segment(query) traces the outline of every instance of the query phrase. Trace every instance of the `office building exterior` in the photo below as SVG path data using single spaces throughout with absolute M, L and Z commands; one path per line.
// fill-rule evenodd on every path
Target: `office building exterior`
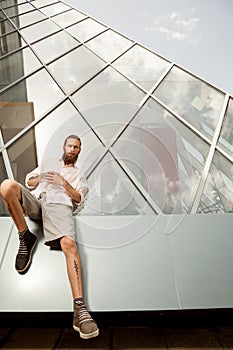
M 61 157 L 63 142 L 67 135 L 78 134 L 82 140 L 82 151 L 79 158 L 80 167 L 85 171 L 89 185 L 89 192 L 84 206 L 76 217 L 77 239 L 83 260 L 84 284 L 90 309 L 96 311 L 143 310 L 167 310 L 233 307 L 233 285 L 231 275 L 231 266 L 233 262 L 233 243 L 231 228 L 233 201 L 233 168 L 232 164 L 233 116 L 233 102 L 231 96 L 182 68 L 62 1 L 50 0 L 5 0 L 0 3 L 0 180 L 11 178 L 24 184 L 25 175 L 40 163 Z M 40 225 L 29 220 L 29 224 L 41 237 L 30 271 L 24 276 L 18 275 L 13 266 L 18 244 L 16 229 L 0 201 L 1 240 L 0 251 L 0 311 L 70 311 L 72 306 L 62 253 L 49 251 L 44 245 Z

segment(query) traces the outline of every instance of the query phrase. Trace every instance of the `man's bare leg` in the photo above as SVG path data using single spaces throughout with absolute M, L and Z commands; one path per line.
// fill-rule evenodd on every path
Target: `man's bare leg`
M 82 276 L 81 271 L 81 264 L 79 255 L 76 243 L 74 240 L 66 236 L 64 236 L 61 240 L 61 246 L 64 253 L 65 254 L 66 262 L 68 277 L 70 282 L 73 298 L 74 299 L 79 298 L 83 298 Z
M 5 208 L 7 209 L 11 216 L 19 232 L 23 232 L 28 228 L 27 225 L 24 215 L 22 207 L 20 203 L 21 197 L 20 185 L 16 181 L 7 179 L 2 182 L 0 188 L 0 192 Z
M 98 336 L 99 332 L 97 325 L 92 318 L 87 310 L 86 306 L 83 300 L 83 290 L 82 281 L 81 266 L 80 259 L 77 247 L 76 242 L 70 238 L 65 235 L 61 240 L 61 246 L 63 251 L 65 255 L 68 275 L 70 283 L 74 301 L 74 313 L 73 326 L 74 330 L 78 331 L 81 338 L 86 339 Z

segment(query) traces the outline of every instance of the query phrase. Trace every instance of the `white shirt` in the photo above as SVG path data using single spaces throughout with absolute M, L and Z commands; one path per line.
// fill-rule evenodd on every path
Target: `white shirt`
M 38 198 L 39 198 L 42 193 L 46 193 L 46 202 L 51 203 L 62 204 L 74 207 L 74 209 L 83 203 L 84 198 L 88 191 L 88 186 L 87 181 L 84 175 L 78 166 L 70 167 L 65 167 L 63 161 L 56 161 L 56 165 L 54 160 L 46 160 L 38 167 L 31 172 L 26 175 L 25 182 L 26 187 L 30 189 L 33 194 Z M 41 180 L 38 186 L 34 188 L 28 185 L 28 182 L 31 177 L 37 176 L 49 171 L 54 171 L 59 172 L 64 179 L 76 190 L 80 193 L 81 197 L 80 203 L 76 203 L 72 202 L 71 198 L 67 195 L 63 186 L 59 185 L 50 184 L 46 181 Z

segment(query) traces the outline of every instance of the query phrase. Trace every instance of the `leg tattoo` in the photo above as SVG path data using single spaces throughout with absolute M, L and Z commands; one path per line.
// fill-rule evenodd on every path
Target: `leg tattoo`
M 74 268 L 76 272 L 78 287 L 79 292 L 81 289 L 80 283 L 80 279 L 78 265 L 75 259 L 74 262 Z

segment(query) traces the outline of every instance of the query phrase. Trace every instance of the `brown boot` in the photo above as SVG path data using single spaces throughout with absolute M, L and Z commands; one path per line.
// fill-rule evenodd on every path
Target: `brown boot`
M 99 330 L 96 323 L 95 322 L 92 318 L 87 310 L 85 303 L 82 301 L 75 301 L 74 304 L 74 311 L 73 326 L 74 330 L 79 332 L 80 337 L 84 339 L 89 339 L 95 337 L 99 335 Z

